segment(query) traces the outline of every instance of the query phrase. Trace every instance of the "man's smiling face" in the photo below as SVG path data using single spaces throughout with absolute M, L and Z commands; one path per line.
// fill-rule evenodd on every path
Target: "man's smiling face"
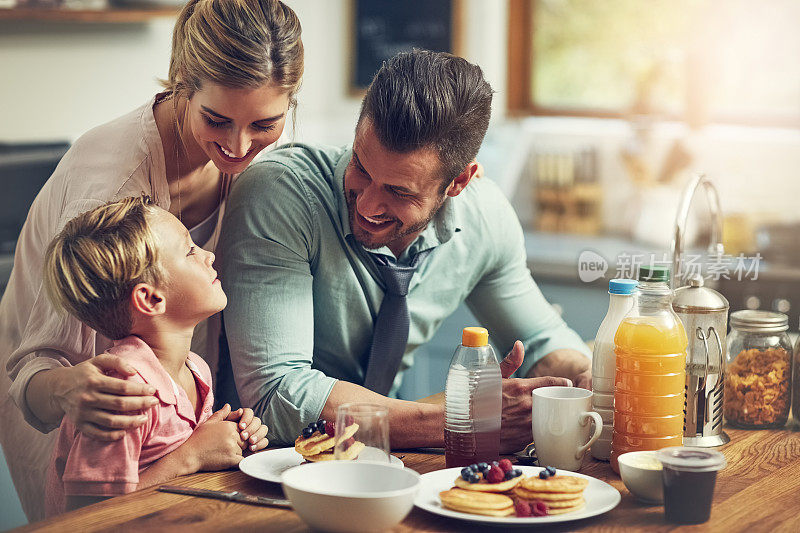
M 397 257 L 412 242 L 427 225 L 441 207 L 447 195 L 442 178 L 439 173 L 441 167 L 439 157 L 433 148 L 422 148 L 406 153 L 393 152 L 385 148 L 379 140 L 369 119 L 365 117 L 358 126 L 353 147 L 353 156 L 344 174 L 344 193 L 347 203 L 351 230 L 357 241 L 366 248 L 373 249 L 388 246 Z

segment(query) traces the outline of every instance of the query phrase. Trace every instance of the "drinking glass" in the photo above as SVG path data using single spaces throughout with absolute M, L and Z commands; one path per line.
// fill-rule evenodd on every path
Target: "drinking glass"
M 389 417 L 387 408 L 376 404 L 360 403 L 347 403 L 338 407 L 336 419 L 334 457 L 338 460 L 351 460 L 390 463 L 389 428 Z

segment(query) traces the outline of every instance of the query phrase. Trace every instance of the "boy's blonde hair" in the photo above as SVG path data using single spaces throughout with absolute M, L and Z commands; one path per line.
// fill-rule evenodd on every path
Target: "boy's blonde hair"
M 160 284 L 164 277 L 159 267 L 156 241 L 146 219 L 155 213 L 155 208 L 148 197 L 131 197 L 106 204 L 80 215 L 69 221 L 48 247 L 45 258 L 43 279 L 46 291 L 55 305 L 63 308 L 106 337 L 113 340 L 120 339 L 130 334 L 133 323 L 129 302 L 129 298 L 134 287 L 139 283 Z

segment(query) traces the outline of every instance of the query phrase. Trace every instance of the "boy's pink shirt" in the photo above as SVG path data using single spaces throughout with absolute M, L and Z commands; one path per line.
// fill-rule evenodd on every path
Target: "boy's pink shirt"
M 46 496 L 46 516 L 51 516 L 65 512 L 66 496 L 115 496 L 134 491 L 137 487 L 140 473 L 151 464 L 174 450 L 189 438 L 197 426 L 209 418 L 212 413 L 213 399 L 210 367 L 198 356 L 190 351 L 186 364 L 193 373 L 198 387 L 198 402 L 203 405 L 199 421 L 185 391 L 176 385 L 147 344 L 138 337 L 130 336 L 115 343 L 108 352 L 120 356 L 138 371 L 130 380 L 153 385 L 160 403 L 145 412 L 148 418 L 147 422 L 135 430 L 129 430 L 123 438 L 114 442 L 97 441 L 80 433 L 67 417 L 63 419 L 51 458 L 47 475 Z

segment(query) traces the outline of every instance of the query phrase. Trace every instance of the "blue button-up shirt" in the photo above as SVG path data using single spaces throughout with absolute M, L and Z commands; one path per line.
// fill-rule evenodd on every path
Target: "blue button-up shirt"
M 224 289 L 229 299 L 224 319 L 234 377 L 242 405 L 251 406 L 270 428 L 271 440 L 290 444 L 308 422 L 317 420 L 337 379 L 360 384 L 364 379 L 375 320 L 384 294 L 381 278 L 367 252 L 351 238 L 348 211 L 343 190 L 343 176 L 352 154 L 350 149 L 297 144 L 274 151 L 240 175 L 230 197 L 222 227 L 218 264 Z M 542 357 L 558 348 L 571 348 L 589 355 L 587 347 L 545 300 L 528 271 L 522 230 L 513 208 L 490 178 L 474 179 L 459 196 L 447 199 L 438 213 L 412 244 L 397 258 L 402 264 L 421 250 L 433 249 L 411 280 L 407 298 L 410 316 L 408 344 L 390 395 L 395 395 L 405 370 L 414 364 L 414 350 L 431 339 L 442 322 L 464 301 L 505 354 L 518 338 L 525 344 L 526 358 L 518 374 L 523 375 Z M 388 247 L 372 251 L 393 256 Z

